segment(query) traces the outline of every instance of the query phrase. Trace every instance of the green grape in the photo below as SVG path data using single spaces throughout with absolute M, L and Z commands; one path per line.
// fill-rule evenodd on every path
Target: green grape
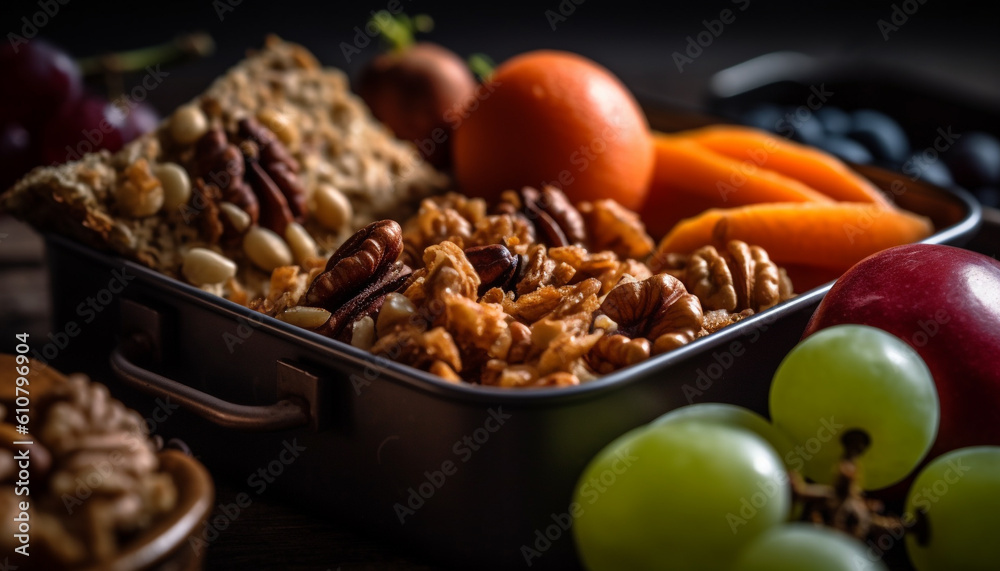
M 604 448 L 584 470 L 575 489 L 573 530 L 580 559 L 590 571 L 673 569 L 689 571 L 725 569 L 742 546 L 763 531 L 787 519 L 792 499 L 786 470 L 776 452 L 763 438 L 746 430 L 703 422 L 680 422 L 645 426 L 627 433 Z
M 823 528 L 804 523 L 792 523 L 771 528 L 749 543 L 739 555 L 730 571 L 880 571 L 887 569 L 882 562 L 869 556 L 863 544 L 852 537 L 831 528 Z
M 917 466 L 936 438 L 939 416 L 938 397 L 931 374 L 920 356 L 902 340 L 882 330 L 862 325 L 839 325 L 819 331 L 798 344 L 779 365 L 770 390 L 770 412 L 774 424 L 789 436 L 795 445 L 796 458 L 803 464 L 802 474 L 820 483 L 832 484 L 837 463 L 844 455 L 843 436 L 861 430 L 868 438 L 868 447 L 856 461 L 860 465 L 861 483 L 866 490 L 880 489 L 902 480 Z
M 656 425 L 681 421 L 704 421 L 748 430 L 757 434 L 763 438 L 778 452 L 780 457 L 785 461 L 787 467 L 792 468 L 788 461 L 794 457 L 792 444 L 788 437 L 762 416 L 746 408 L 735 405 L 723 403 L 699 403 L 680 407 L 667 413 L 652 421 L 651 425 Z
M 801 460 L 797 456 L 788 437 L 762 416 L 746 408 L 726 403 L 699 403 L 680 407 L 662 415 L 649 424 L 658 425 L 677 422 L 702 421 L 748 430 L 762 437 L 777 451 L 789 470 L 801 470 Z M 791 519 L 795 519 L 802 508 L 802 504 L 794 504 L 792 508 Z
M 1000 446 L 976 446 L 954 450 L 936 458 L 923 468 L 909 490 L 903 521 L 909 528 L 906 538 L 907 551 L 914 566 L 920 571 L 960 570 L 967 571 L 994 570 L 1000 567 L 1000 462 Z

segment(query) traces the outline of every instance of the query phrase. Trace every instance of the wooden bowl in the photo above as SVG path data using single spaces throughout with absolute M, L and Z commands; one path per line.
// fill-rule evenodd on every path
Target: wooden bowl
M 177 502 L 173 510 L 131 542 L 112 560 L 87 568 L 87 571 L 105 570 L 110 571 L 193 571 L 202 569 L 205 549 L 194 550 L 187 539 L 199 534 L 202 526 L 212 511 L 215 494 L 213 481 L 207 469 L 197 460 L 177 450 L 167 449 L 158 453 L 162 470 L 172 475 L 178 492 Z
M 205 548 L 196 550 L 188 543 L 188 538 L 197 535 L 212 510 L 215 496 L 214 483 L 207 469 L 197 460 L 177 450 L 165 449 L 158 453 L 161 469 L 171 475 L 177 490 L 177 501 L 174 509 L 126 545 L 114 559 L 82 568 L 88 571 L 104 570 L 121 571 L 192 571 L 202 569 Z M 34 403 L 42 402 L 47 391 L 57 384 L 66 382 L 66 376 L 55 369 L 31 359 L 28 365 L 30 382 Z M 12 388 L 15 384 L 17 364 L 15 355 L 0 353 L 0 386 Z M 0 405 L 7 405 L 8 417 L 14 405 L 11 392 L 0 397 Z

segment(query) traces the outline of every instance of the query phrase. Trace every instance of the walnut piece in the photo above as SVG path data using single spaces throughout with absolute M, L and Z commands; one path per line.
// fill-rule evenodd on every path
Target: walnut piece
M 481 282 L 478 274 L 460 247 L 452 242 L 446 241 L 437 245 L 428 247 L 425 251 L 423 257 L 427 271 L 424 288 L 430 298 L 443 302 L 448 295 L 457 295 L 474 300 L 478 298 L 478 292 Z
M 708 245 L 696 250 L 688 259 L 682 280 L 690 291 L 700 299 L 704 307 L 710 310 L 723 309 L 730 312 L 738 312 L 749 309 L 757 313 L 771 307 L 791 296 L 791 285 L 789 280 L 769 258 L 766 252 L 758 246 L 750 246 L 741 241 L 731 240 L 723 252 L 718 252 L 714 246 Z
M 438 327 L 425 332 L 412 328 L 400 328 L 379 339 L 371 349 L 373 354 L 386 356 L 391 359 L 425 370 L 436 363 L 443 363 L 455 371 L 460 371 L 462 367 L 462 361 L 457 347 L 452 336 L 443 328 Z
M 637 214 L 627 209 L 610 198 L 593 202 L 584 202 L 577 206 L 585 222 L 587 234 L 590 240 L 590 249 L 594 251 L 609 250 L 622 258 L 642 259 L 654 250 L 654 241 L 647 233 L 644 225 Z
M 652 347 L 648 339 L 643 338 L 631 339 L 624 335 L 616 334 L 614 335 L 607 335 L 599 339 L 588 356 L 588 362 L 599 374 L 607 374 L 630 365 L 640 362 L 650 357 Z
M 486 202 L 481 199 L 471 199 L 456 193 L 449 193 L 444 195 L 425 199 L 421 202 L 418 212 L 403 225 L 404 262 L 415 268 L 421 268 L 424 250 L 428 247 L 446 241 L 454 242 L 463 248 L 473 245 L 467 243 L 471 238 L 475 225 L 486 217 Z
M 706 334 L 715 332 L 725 327 L 733 324 L 753 315 L 753 310 L 746 309 L 738 313 L 731 313 L 725 310 L 717 310 L 705 311 L 702 325 L 705 330 Z
M 600 313 L 606 315 L 618 325 L 618 333 L 631 339 L 646 338 L 652 342 L 652 354 L 657 354 L 671 350 L 693 340 L 701 332 L 703 315 L 700 302 L 694 295 L 688 294 L 681 281 L 667 274 L 659 274 L 641 281 L 623 283 L 611 290 L 600 307 Z
M 535 234 L 533 226 L 522 216 L 507 214 L 493 214 L 478 220 L 475 224 L 475 229 L 469 240 L 469 246 L 496 244 L 503 244 L 515 254 L 522 254 L 526 252 L 528 247 L 535 242 Z
M 649 273 L 644 267 L 640 269 L 641 264 L 636 264 L 634 268 L 630 260 L 622 261 L 611 251 L 589 252 L 584 248 L 576 246 L 550 248 L 547 255 L 558 263 L 564 264 L 573 270 L 573 280 L 576 281 L 590 278 L 594 278 L 600 281 L 602 285 L 602 293 L 607 293 L 618 283 L 626 268 L 634 269 L 642 272 L 642 276 L 636 275 L 635 277 L 649 277 Z

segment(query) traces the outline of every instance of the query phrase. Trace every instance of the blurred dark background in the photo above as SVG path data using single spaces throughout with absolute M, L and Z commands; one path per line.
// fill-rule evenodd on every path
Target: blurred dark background
M 934 82 L 995 100 L 1000 96 L 1000 71 L 996 59 L 1000 46 L 994 19 L 986 17 L 984 3 L 946 0 L 894 0 L 860 2 L 731 0 L 650 3 L 616 0 L 540 0 L 528 6 L 503 2 L 468 3 L 398 0 L 408 14 L 425 13 L 435 18 L 435 30 L 423 38 L 446 45 L 463 56 L 482 51 L 498 62 L 527 49 L 548 48 L 572 50 L 596 60 L 614 71 L 637 93 L 690 106 L 701 106 L 707 78 L 721 69 L 766 52 L 792 49 L 819 56 L 855 56 L 870 61 L 883 61 L 928 74 Z M 183 32 L 205 30 L 214 37 L 218 50 L 208 59 L 169 67 L 170 76 L 148 99 L 163 114 L 200 92 L 207 83 L 271 33 L 306 45 L 326 65 L 342 68 L 352 75 L 380 48 L 374 40 L 347 62 L 340 43 L 353 44 L 357 26 L 362 29 L 373 11 L 390 7 L 390 0 L 314 3 L 297 1 L 211 0 L 152 3 L 129 1 L 100 2 L 48 0 L 60 9 L 38 32 L 79 57 L 155 44 Z M 680 73 L 671 55 L 685 51 L 688 37 L 705 30 L 703 20 L 717 20 L 724 9 L 732 9 L 735 19 Z M 23 20 L 41 10 L 39 1 L 4 1 L 1 31 L 22 33 Z M 877 21 L 892 22 L 897 9 L 896 22 L 907 19 L 884 36 Z

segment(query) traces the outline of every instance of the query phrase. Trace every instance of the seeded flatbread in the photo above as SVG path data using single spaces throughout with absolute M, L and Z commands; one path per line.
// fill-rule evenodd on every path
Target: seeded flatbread
M 300 46 L 270 36 L 264 47 L 236 65 L 191 103 L 201 109 L 210 125 L 232 129 L 244 117 L 259 118 L 276 115 L 294 131 L 285 146 L 301 167 L 298 176 L 308 196 L 305 226 L 316 242 L 319 256 L 328 255 L 342 240 L 367 223 L 380 218 L 401 219 L 414 211 L 421 198 L 441 191 L 449 185 L 448 177 L 430 167 L 410 144 L 397 139 L 371 115 L 364 103 L 350 92 L 348 78 L 340 70 L 321 67 L 311 53 Z M 0 198 L 0 208 L 44 231 L 65 235 L 91 246 L 117 253 L 181 280 L 181 258 L 192 247 L 205 247 L 220 253 L 238 263 L 237 284 L 206 286 L 207 290 L 226 295 L 233 285 L 251 299 L 265 293 L 269 273 L 251 266 L 238 244 L 207 240 L 195 222 L 197 205 L 187 204 L 174 209 L 163 208 L 149 217 L 131 217 L 120 196 L 129 179 L 125 170 L 145 159 L 153 173 L 158 165 L 169 162 L 182 166 L 194 180 L 195 142 L 181 143 L 173 137 L 169 117 L 154 131 L 134 141 L 117 153 L 100 152 L 87 154 L 77 161 L 33 170 Z M 341 229 L 320 224 L 315 215 L 316 203 L 311 194 L 320 186 L 332 186 L 348 197 L 354 213 Z

